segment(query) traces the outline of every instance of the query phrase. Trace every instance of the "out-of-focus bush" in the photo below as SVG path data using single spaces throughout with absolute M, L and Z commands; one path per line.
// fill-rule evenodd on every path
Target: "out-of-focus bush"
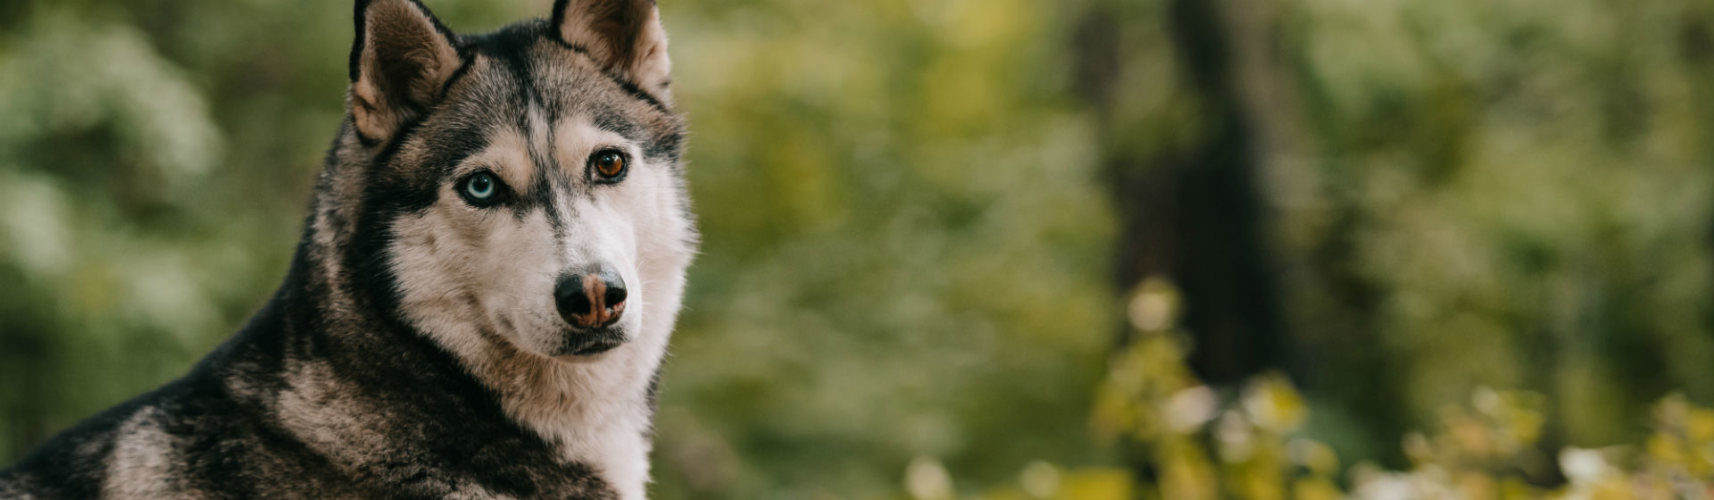
M 1337 500 L 1467 499 L 1472 500 L 1553 499 L 1628 500 L 1706 498 L 1714 494 L 1714 409 L 1696 406 L 1677 394 L 1655 403 L 1646 441 L 1591 449 L 1566 447 L 1549 456 L 1537 447 L 1547 415 L 1540 394 L 1483 388 L 1474 392 L 1467 403 L 1443 407 L 1433 428 L 1400 438 L 1411 464 L 1407 470 L 1389 470 L 1369 462 L 1345 466 L 1332 448 L 1305 433 L 1306 406 L 1291 382 L 1280 375 L 1257 376 L 1241 389 L 1226 395 L 1197 381 L 1184 365 L 1184 341 L 1171 326 L 1177 294 L 1168 282 L 1147 281 L 1130 300 L 1131 323 L 1139 335 L 1113 357 L 1095 403 L 1090 426 L 1098 439 L 1131 450 L 1133 467 L 1060 467 L 1037 461 L 1023 467 L 1012 486 L 959 494 L 949 473 L 931 457 L 919 457 L 903 477 L 904 497 L 922 500 L 965 498 L 988 500 L 1061 499 L 1065 500 L 1150 499 Z

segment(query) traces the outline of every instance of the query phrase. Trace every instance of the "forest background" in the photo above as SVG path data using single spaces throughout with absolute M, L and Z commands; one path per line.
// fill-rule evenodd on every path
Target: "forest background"
M 1570 494 L 1617 477 L 1628 492 L 1708 490 L 1714 417 L 1695 405 L 1714 402 L 1714 168 L 1714 3 L 1689 0 L 1080 0 L 666 1 L 660 3 L 672 42 L 677 100 L 690 119 L 689 177 L 705 240 L 667 366 L 657 426 L 655 493 L 658 498 L 1297 497 L 1445 487 L 1475 495 Z M 323 152 L 341 117 L 352 14 L 347 0 L 25 0 L 0 3 L 0 464 L 82 418 L 173 378 L 243 323 L 282 279 Z M 425 0 L 454 29 L 473 33 L 548 12 L 549 0 Z

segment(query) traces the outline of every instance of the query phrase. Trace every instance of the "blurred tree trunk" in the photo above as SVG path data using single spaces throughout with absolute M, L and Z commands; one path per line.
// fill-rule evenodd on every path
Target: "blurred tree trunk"
M 1346 456 L 1404 465 L 1397 441 L 1409 425 L 1397 377 L 1401 371 L 1375 332 L 1378 290 L 1353 269 L 1353 229 L 1361 223 L 1356 206 L 1323 186 L 1303 151 L 1315 143 L 1301 127 L 1275 4 L 1202 0 L 1168 0 L 1159 19 L 1176 75 L 1140 75 L 1124 66 L 1139 63 L 1128 51 L 1138 38 L 1125 35 L 1145 22 L 1116 13 L 1120 2 L 1095 2 L 1078 29 L 1075 45 L 1079 88 L 1097 115 L 1106 147 L 1104 172 L 1121 224 L 1116 252 L 1116 287 L 1123 292 L 1152 277 L 1170 278 L 1182 291 L 1185 307 L 1182 325 L 1194 342 L 1189 365 L 1207 384 L 1229 387 L 1263 371 L 1283 370 L 1308 393 L 1345 415 L 1334 417 L 1359 424 L 1348 430 Z M 1175 95 L 1192 101 L 1193 116 L 1176 120 L 1189 130 L 1179 139 L 1141 147 L 1114 147 L 1144 140 L 1135 124 L 1162 118 L 1125 116 L 1124 92 L 1133 91 L 1138 79 L 1176 80 Z M 1287 234 L 1293 215 L 1307 206 L 1324 206 L 1315 216 L 1326 222 L 1311 234 Z
M 1250 122 L 1242 108 L 1243 101 L 1230 68 L 1231 49 L 1214 3 L 1204 0 L 1174 0 L 1168 3 L 1168 29 L 1185 94 L 1194 99 L 1199 115 L 1187 140 L 1162 148 L 1113 148 L 1103 169 L 1121 221 L 1117 254 L 1117 287 L 1128 291 L 1147 278 L 1168 278 L 1182 290 L 1185 305 L 1183 325 L 1195 341 L 1189 363 L 1198 376 L 1212 385 L 1234 384 L 1263 371 L 1284 366 L 1281 320 L 1275 296 L 1275 271 L 1268 261 L 1263 206 L 1255 182 L 1258 165 Z M 1079 28 L 1077 44 L 1079 80 L 1084 94 L 1099 116 L 1109 143 L 1125 140 L 1115 125 L 1132 120 L 1114 114 L 1125 88 L 1121 40 L 1124 20 L 1099 2 Z

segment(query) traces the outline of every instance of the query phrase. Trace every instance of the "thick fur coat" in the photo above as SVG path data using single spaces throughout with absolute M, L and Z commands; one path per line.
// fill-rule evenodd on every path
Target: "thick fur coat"
M 558 0 L 551 19 L 522 22 L 487 35 L 461 36 L 449 31 L 415 0 L 359 0 L 347 114 L 329 153 L 293 263 L 276 295 L 238 332 L 177 381 L 97 415 L 52 439 L 0 476 L 0 498 L 562 498 L 631 500 L 645 498 L 655 386 L 696 244 L 680 160 L 684 124 L 672 105 L 665 35 L 651 0 Z

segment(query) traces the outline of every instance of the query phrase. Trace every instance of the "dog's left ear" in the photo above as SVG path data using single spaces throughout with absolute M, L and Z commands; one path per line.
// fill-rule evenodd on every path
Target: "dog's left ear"
M 552 22 L 561 40 L 586 52 L 609 72 L 634 83 L 641 89 L 662 100 L 671 100 L 668 90 L 670 67 L 666 37 L 654 0 L 557 0 L 554 6 Z

